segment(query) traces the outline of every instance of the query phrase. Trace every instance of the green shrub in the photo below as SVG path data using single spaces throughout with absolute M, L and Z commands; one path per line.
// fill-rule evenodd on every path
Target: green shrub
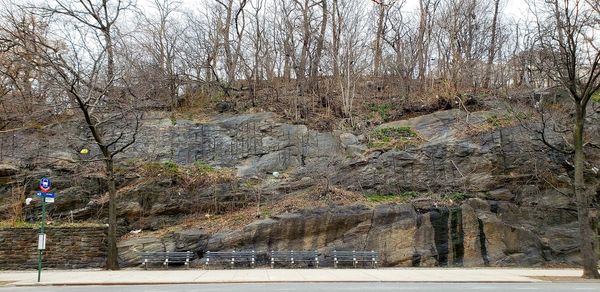
M 511 115 L 507 114 L 499 115 L 501 116 L 493 115 L 492 115 L 486 118 L 486 123 L 491 127 L 495 129 L 500 128 L 513 126 L 518 120 L 522 120 L 527 118 L 526 114 L 519 112 L 521 113 L 516 113 Z
M 444 198 L 454 201 L 458 201 L 458 202 L 462 201 L 466 199 L 466 194 L 461 192 L 451 192 L 453 193 L 444 194 Z
M 194 165 L 197 171 L 204 173 L 208 173 L 213 172 L 215 171 L 214 167 L 213 167 L 204 161 L 202 160 L 196 160 L 194 163 Z
M 600 91 L 598 91 L 594 93 L 591 99 L 593 102 L 600 103 Z
M 225 94 L 222 90 L 218 90 L 220 91 L 213 92 L 213 93 L 210 97 L 211 100 L 217 102 L 223 101 L 224 100 L 226 95 Z
M 418 143 L 420 140 L 417 132 L 409 127 L 387 127 L 385 128 L 380 128 L 376 129 L 370 134 L 369 145 L 367 145 L 371 148 L 402 148 L 407 145 L 414 144 Z
M 376 104 L 373 103 L 369 104 L 369 109 L 370 111 L 379 113 L 379 114 L 385 123 L 386 122 L 390 120 L 390 112 L 392 108 L 393 107 L 389 104 Z
M 172 161 L 168 160 L 170 161 L 167 161 L 163 162 L 163 164 L 166 169 L 167 170 L 173 172 L 177 172 L 179 168 L 176 162 Z
M 504 118 L 501 118 L 496 115 L 492 115 L 486 119 L 486 121 L 488 124 L 497 128 L 501 126 L 503 119 Z
M 409 127 L 388 127 L 386 128 L 382 128 L 376 129 L 373 133 L 373 137 L 380 139 L 391 138 L 393 138 L 400 139 L 398 138 L 416 137 L 417 133 Z
M 162 163 L 158 162 L 150 162 L 143 165 L 142 167 L 145 173 L 151 176 L 159 175 L 163 175 L 176 176 L 179 172 L 179 167 L 176 162 L 172 161 L 166 161 Z
M 261 217 L 263 218 L 267 218 L 271 217 L 272 213 L 270 209 L 266 208 L 262 208 L 264 209 L 261 209 Z

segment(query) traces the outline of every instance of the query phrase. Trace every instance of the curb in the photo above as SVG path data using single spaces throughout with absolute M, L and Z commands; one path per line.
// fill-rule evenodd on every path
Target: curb
M 147 286 L 170 285 L 205 285 L 228 284 L 271 284 L 294 283 L 312 283 L 325 284 L 329 283 L 333 284 L 340 283 L 390 283 L 390 284 L 411 283 L 444 284 L 483 283 L 481 284 L 490 283 L 504 284 L 523 283 L 553 283 L 549 281 L 534 280 L 530 281 L 453 281 L 449 282 L 439 281 L 415 281 L 408 280 L 404 281 L 240 281 L 208 282 L 127 282 L 117 282 L 105 283 L 101 282 L 71 283 L 21 283 L 23 284 L 15 283 L 0 287 L 54 287 L 85 286 Z

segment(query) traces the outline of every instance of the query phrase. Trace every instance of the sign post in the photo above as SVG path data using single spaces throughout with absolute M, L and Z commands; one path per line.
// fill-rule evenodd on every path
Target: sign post
M 41 279 L 42 263 L 42 258 L 43 250 L 45 250 L 46 240 L 45 228 L 46 214 L 46 197 L 51 188 L 51 183 L 50 179 L 46 178 L 42 178 L 39 187 L 42 192 L 37 194 L 42 197 L 42 216 L 41 221 L 40 232 L 38 242 L 38 283 Z M 54 196 L 52 194 L 52 199 Z

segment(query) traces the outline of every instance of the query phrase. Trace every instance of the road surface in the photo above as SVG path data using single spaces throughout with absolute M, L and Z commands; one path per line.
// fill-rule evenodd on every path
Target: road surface
M 522 291 L 538 291 L 542 292 L 567 291 L 571 292 L 584 291 L 600 291 L 600 283 L 512 283 L 508 284 L 494 283 L 269 283 L 267 284 L 216 284 L 164 285 L 120 286 L 87 286 L 73 287 L 69 286 L 25 287 L 0 287 L 0 292 L 14 291 L 19 292 L 49 292 L 53 291 L 70 292 L 89 292 L 112 291 L 135 292 L 181 292 L 188 291 L 211 292 L 237 291 L 242 292 L 315 292 L 320 291 L 335 292 L 398 291 L 439 292 L 477 291 L 498 292 L 511 291 L 515 292 Z

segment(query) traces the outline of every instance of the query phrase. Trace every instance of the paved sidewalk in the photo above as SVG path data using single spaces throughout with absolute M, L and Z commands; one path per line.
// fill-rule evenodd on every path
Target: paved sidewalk
M 178 284 L 201 283 L 257 283 L 280 282 L 483 282 L 497 282 L 501 283 L 520 282 L 543 282 L 533 277 L 579 277 L 583 272 L 579 269 L 529 269 L 507 268 L 407 268 L 353 269 L 325 269 L 270 269 L 206 270 L 195 269 L 185 270 L 152 270 L 128 269 L 117 271 L 93 270 L 48 270 L 42 272 L 42 285 L 122 285 L 145 284 Z M 37 271 L 0 271 L 0 283 L 5 282 L 12 286 L 22 286 L 37 285 Z

